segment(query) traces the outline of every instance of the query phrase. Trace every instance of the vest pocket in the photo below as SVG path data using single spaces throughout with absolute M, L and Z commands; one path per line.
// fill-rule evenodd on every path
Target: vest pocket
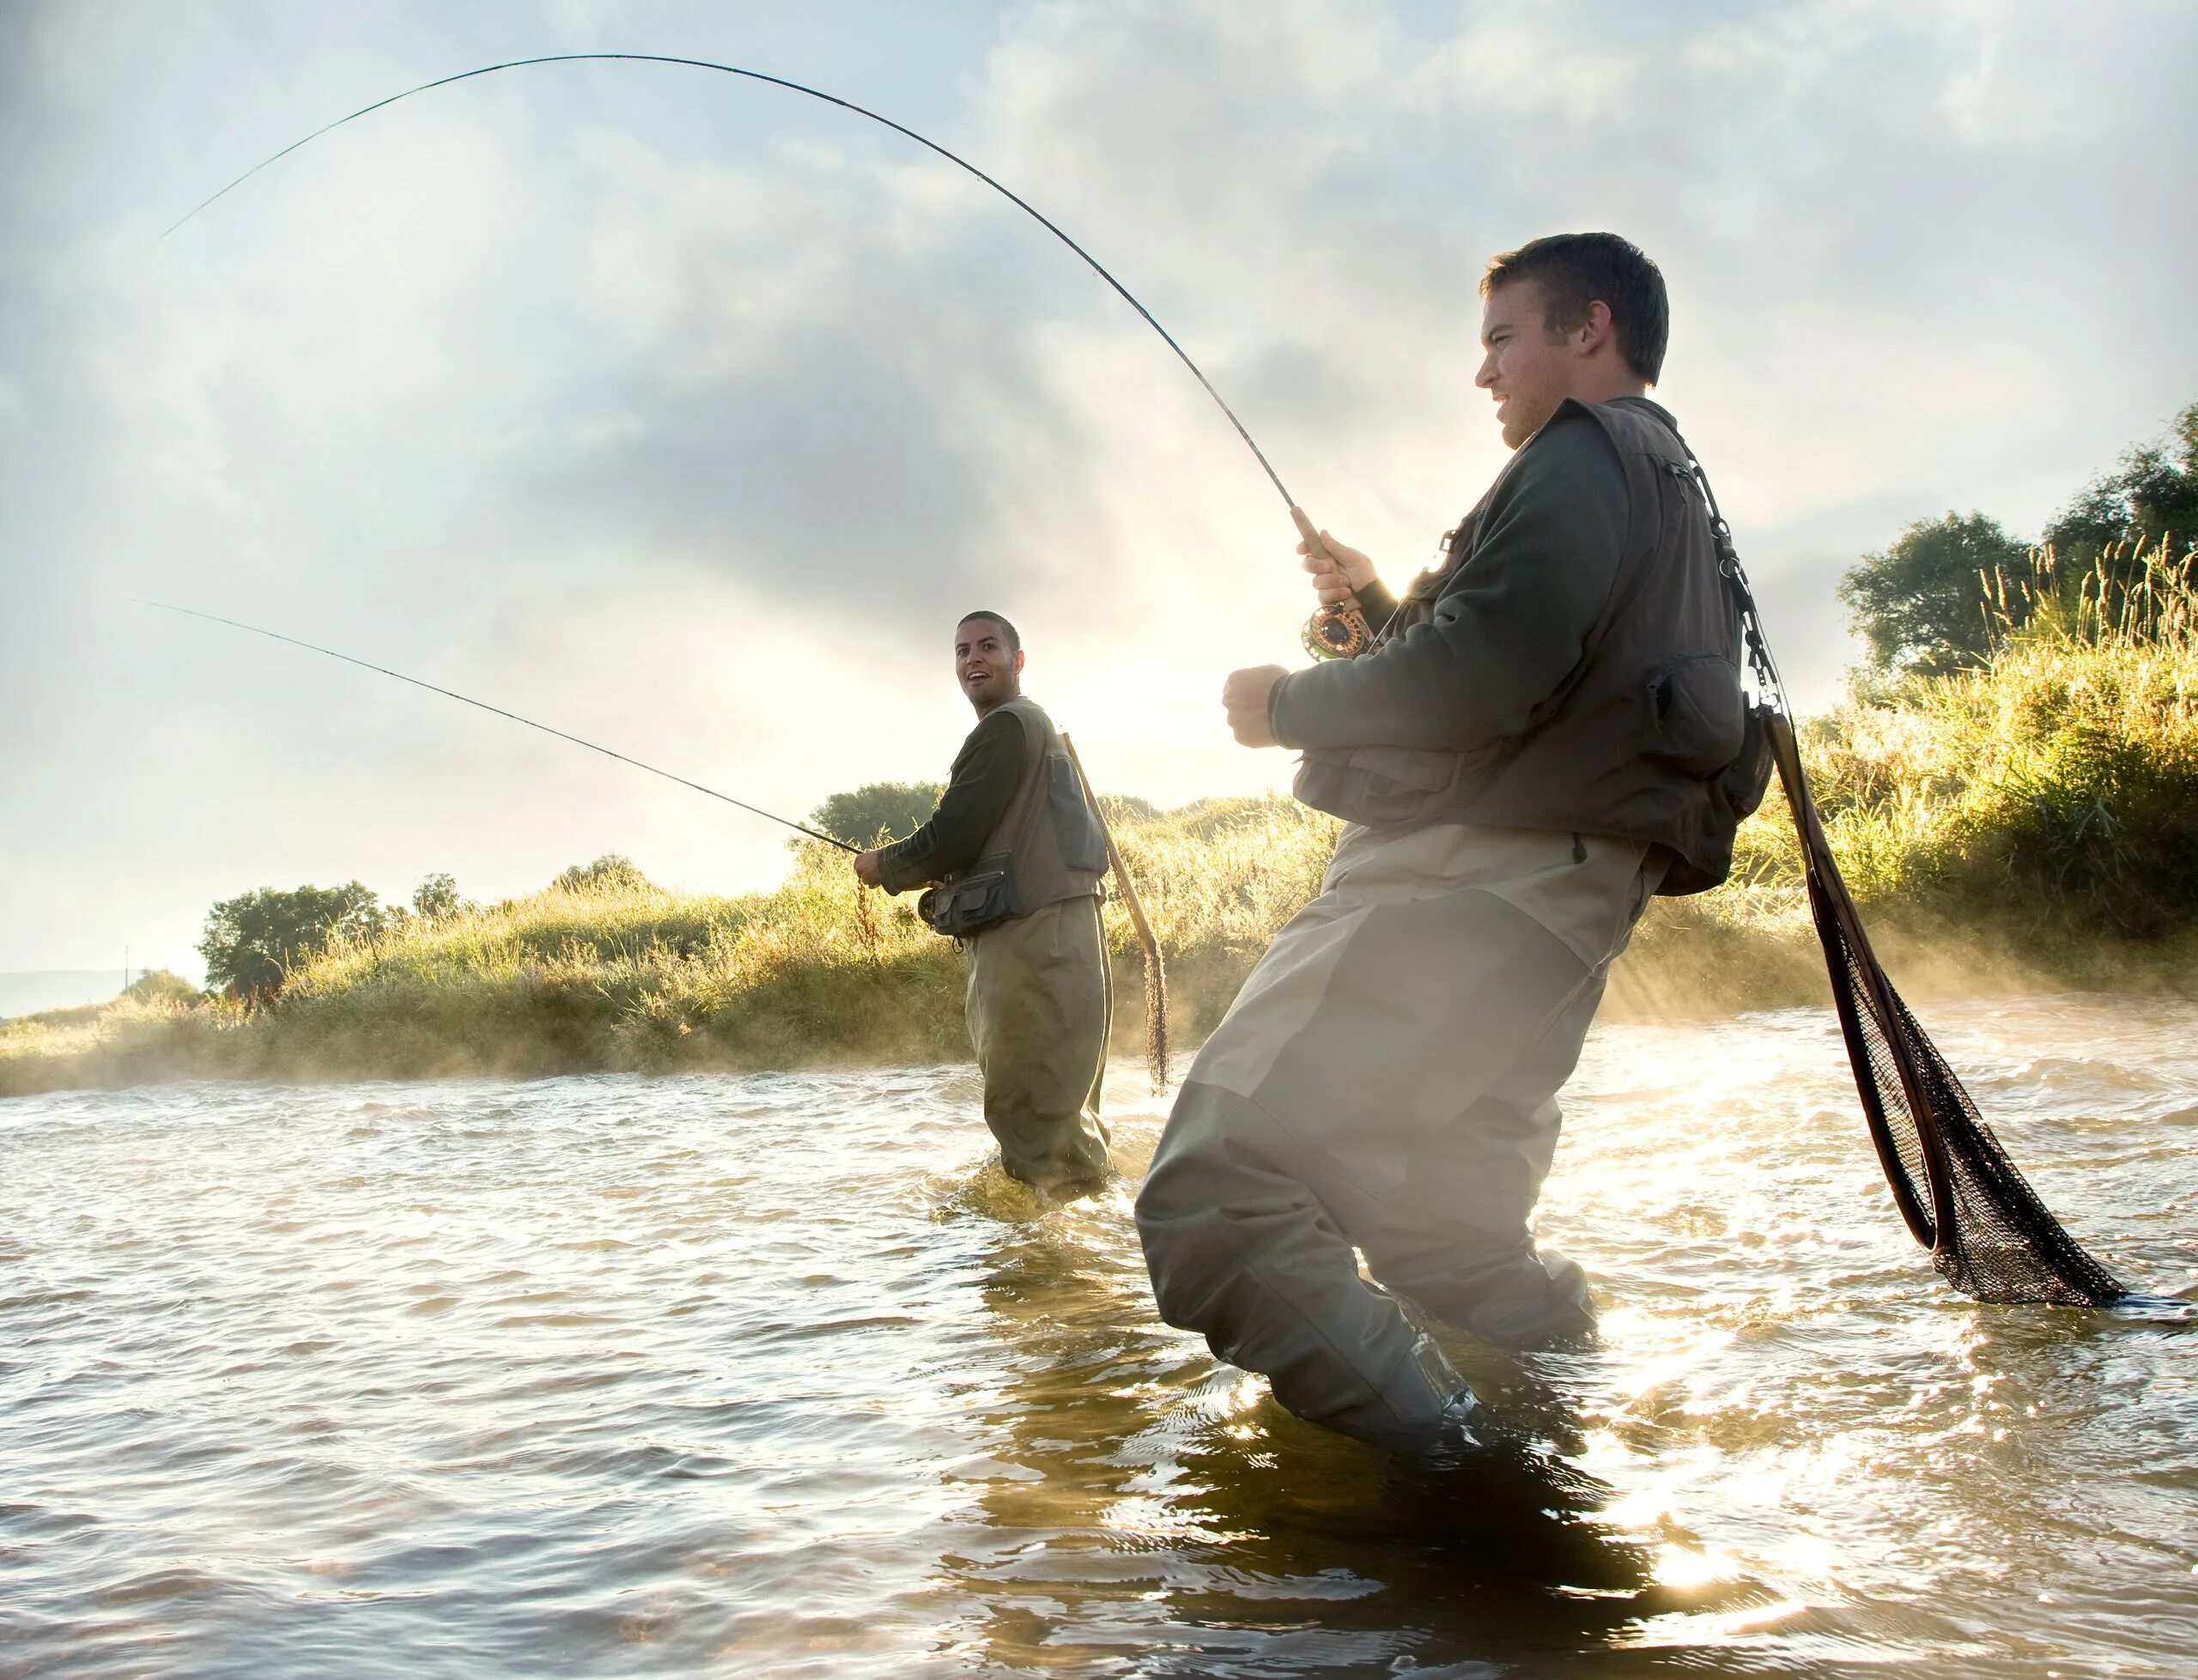
M 1054 755 L 1047 760 L 1047 798 L 1052 825 L 1064 864 L 1071 872 L 1103 871 L 1107 865 L 1105 840 L 1097 816 L 1085 802 L 1074 767 L 1064 755 Z
M 1739 669 L 1730 660 L 1715 652 L 1685 655 L 1662 666 L 1646 685 L 1647 737 L 1644 752 L 1686 775 L 1707 778 L 1731 764 L 1742 750 L 1746 719 Z
M 1022 912 L 1011 858 L 1004 855 L 981 860 L 953 881 L 927 890 L 918 901 L 918 913 L 935 931 L 951 937 L 964 937 Z
M 1315 749 L 1305 752 L 1292 786 L 1295 796 L 1304 804 L 1362 824 L 1379 826 L 1427 821 L 1446 810 L 1454 798 L 1465 760 L 1462 755 L 1423 749 L 1378 746 L 1341 749 Z

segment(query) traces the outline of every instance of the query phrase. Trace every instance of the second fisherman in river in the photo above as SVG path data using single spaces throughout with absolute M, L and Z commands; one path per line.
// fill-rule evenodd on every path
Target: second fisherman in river
M 1069 1199 L 1098 1189 L 1110 1174 L 1108 1131 L 1100 1114 L 1102 1078 L 1113 1002 L 1097 895 L 1107 862 L 1104 834 L 1050 718 L 1019 688 L 1025 658 L 1016 628 L 994 612 L 968 614 L 956 628 L 956 677 L 980 720 L 955 759 L 949 785 L 933 816 L 908 839 L 858 854 L 853 868 L 863 882 L 896 894 L 937 882 L 920 903 L 927 923 L 966 943 L 971 962 L 965 1015 L 984 1083 L 985 1116 L 1008 1174 L 1054 1198 Z

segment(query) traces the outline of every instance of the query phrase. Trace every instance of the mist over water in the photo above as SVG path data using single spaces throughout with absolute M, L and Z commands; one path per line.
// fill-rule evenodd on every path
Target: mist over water
M 1045 1215 L 985 1161 L 975 1077 L 958 1070 L 293 1088 L 192 1086 L 0 1101 L 0 1674 L 244 1674 L 1242 1675 L 1726 1672 L 2183 1675 L 2198 1641 L 2198 1327 L 2065 1309 L 1984 1307 L 1947 1293 L 1910 1242 L 1878 1175 L 1829 1014 L 1796 1010 L 1685 1030 L 1612 1024 L 1594 1034 L 1574 1086 L 1541 1232 L 1594 1273 L 1606 1316 L 1599 1348 L 1520 1358 L 1452 1342 L 1454 1357 L 1538 1454 L 1440 1472 L 1411 1469 L 1298 1422 L 1153 1314 L 1125 1192 Z M 2198 1014 L 2185 1004 L 2091 998 L 1931 1008 L 1927 1023 L 2050 1206 L 2134 1288 L 2198 1291 Z M 1133 1168 L 1149 1155 L 1164 1110 L 1126 1063 L 1113 1070 L 1119 1145 Z

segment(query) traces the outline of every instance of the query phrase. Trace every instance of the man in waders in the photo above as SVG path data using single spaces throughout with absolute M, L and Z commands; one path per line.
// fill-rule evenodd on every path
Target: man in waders
M 1296 796 L 1348 820 L 1320 895 L 1278 933 L 1190 1070 L 1138 1200 L 1137 1220 L 1160 1311 L 1170 1323 L 1203 1331 L 1217 1356 L 1269 1376 L 1277 1399 L 1306 1419 L 1408 1453 L 1484 1445 L 1486 1413 L 1405 1306 L 1493 1343 L 1529 1348 L 1588 1333 L 1594 1321 L 1582 1269 L 1536 1245 L 1528 1222 L 1559 1131 L 1556 1093 L 1572 1070 L 1613 960 L 1652 894 L 1701 890 L 1728 872 L 1746 720 L 1738 620 L 1673 417 L 1643 394 L 1660 373 L 1669 318 L 1661 274 L 1636 247 L 1608 234 L 1544 238 L 1494 260 L 1482 282 L 1485 386 L 1514 458 L 1399 603 L 1363 554 L 1334 542 L 1300 547 L 1324 604 L 1358 606 L 1380 634 L 1368 652 L 1292 673 L 1268 666 L 1231 675 L 1223 703 L 1240 743 L 1303 749 Z
M 1096 895 L 1107 860 L 1104 834 L 1047 713 L 1019 691 L 1025 658 L 1016 628 L 998 613 L 977 612 L 962 618 L 955 634 L 956 675 L 979 720 L 953 763 L 950 783 L 933 816 L 907 840 L 858 854 L 853 865 L 861 882 L 896 894 L 936 882 L 919 907 L 932 927 L 966 943 L 971 961 L 965 1014 L 984 1083 L 986 1121 L 999 1145 L 1004 1170 L 1053 1198 L 1070 1199 L 1097 1189 L 1109 1174 L 1108 1132 L 1100 1117 L 1101 1083 L 1111 1013 L 1110 983 Z

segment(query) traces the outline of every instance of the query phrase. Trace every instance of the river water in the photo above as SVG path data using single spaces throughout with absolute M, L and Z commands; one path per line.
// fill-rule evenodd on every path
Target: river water
M 83 1675 L 1627 1675 L 1658 1672 L 2189 1676 L 2198 1663 L 2198 1326 L 2061 1309 L 1983 1307 L 1948 1294 L 1908 1240 L 1875 1169 L 1829 1016 L 1801 1010 L 1681 1030 L 1618 1025 L 1597 1032 L 1576 1081 L 1540 1228 L 1595 1275 L 1606 1312 L 1596 1349 L 1520 1357 L 1454 1346 L 1460 1368 L 1545 1456 L 1491 1467 L 1415 1470 L 1300 1423 L 1152 1313 L 1125 1194 L 1042 1216 L 986 1160 L 975 1077 L 961 1070 L 292 1088 L 197 1085 L 0 1101 L 0 1673 Z M 2198 1009 L 2092 997 L 1930 1008 L 1928 1024 L 2050 1205 L 2134 1286 L 2198 1292 Z M 1148 1157 L 1163 1110 L 1128 1064 L 1112 1075 L 1124 1155 Z

